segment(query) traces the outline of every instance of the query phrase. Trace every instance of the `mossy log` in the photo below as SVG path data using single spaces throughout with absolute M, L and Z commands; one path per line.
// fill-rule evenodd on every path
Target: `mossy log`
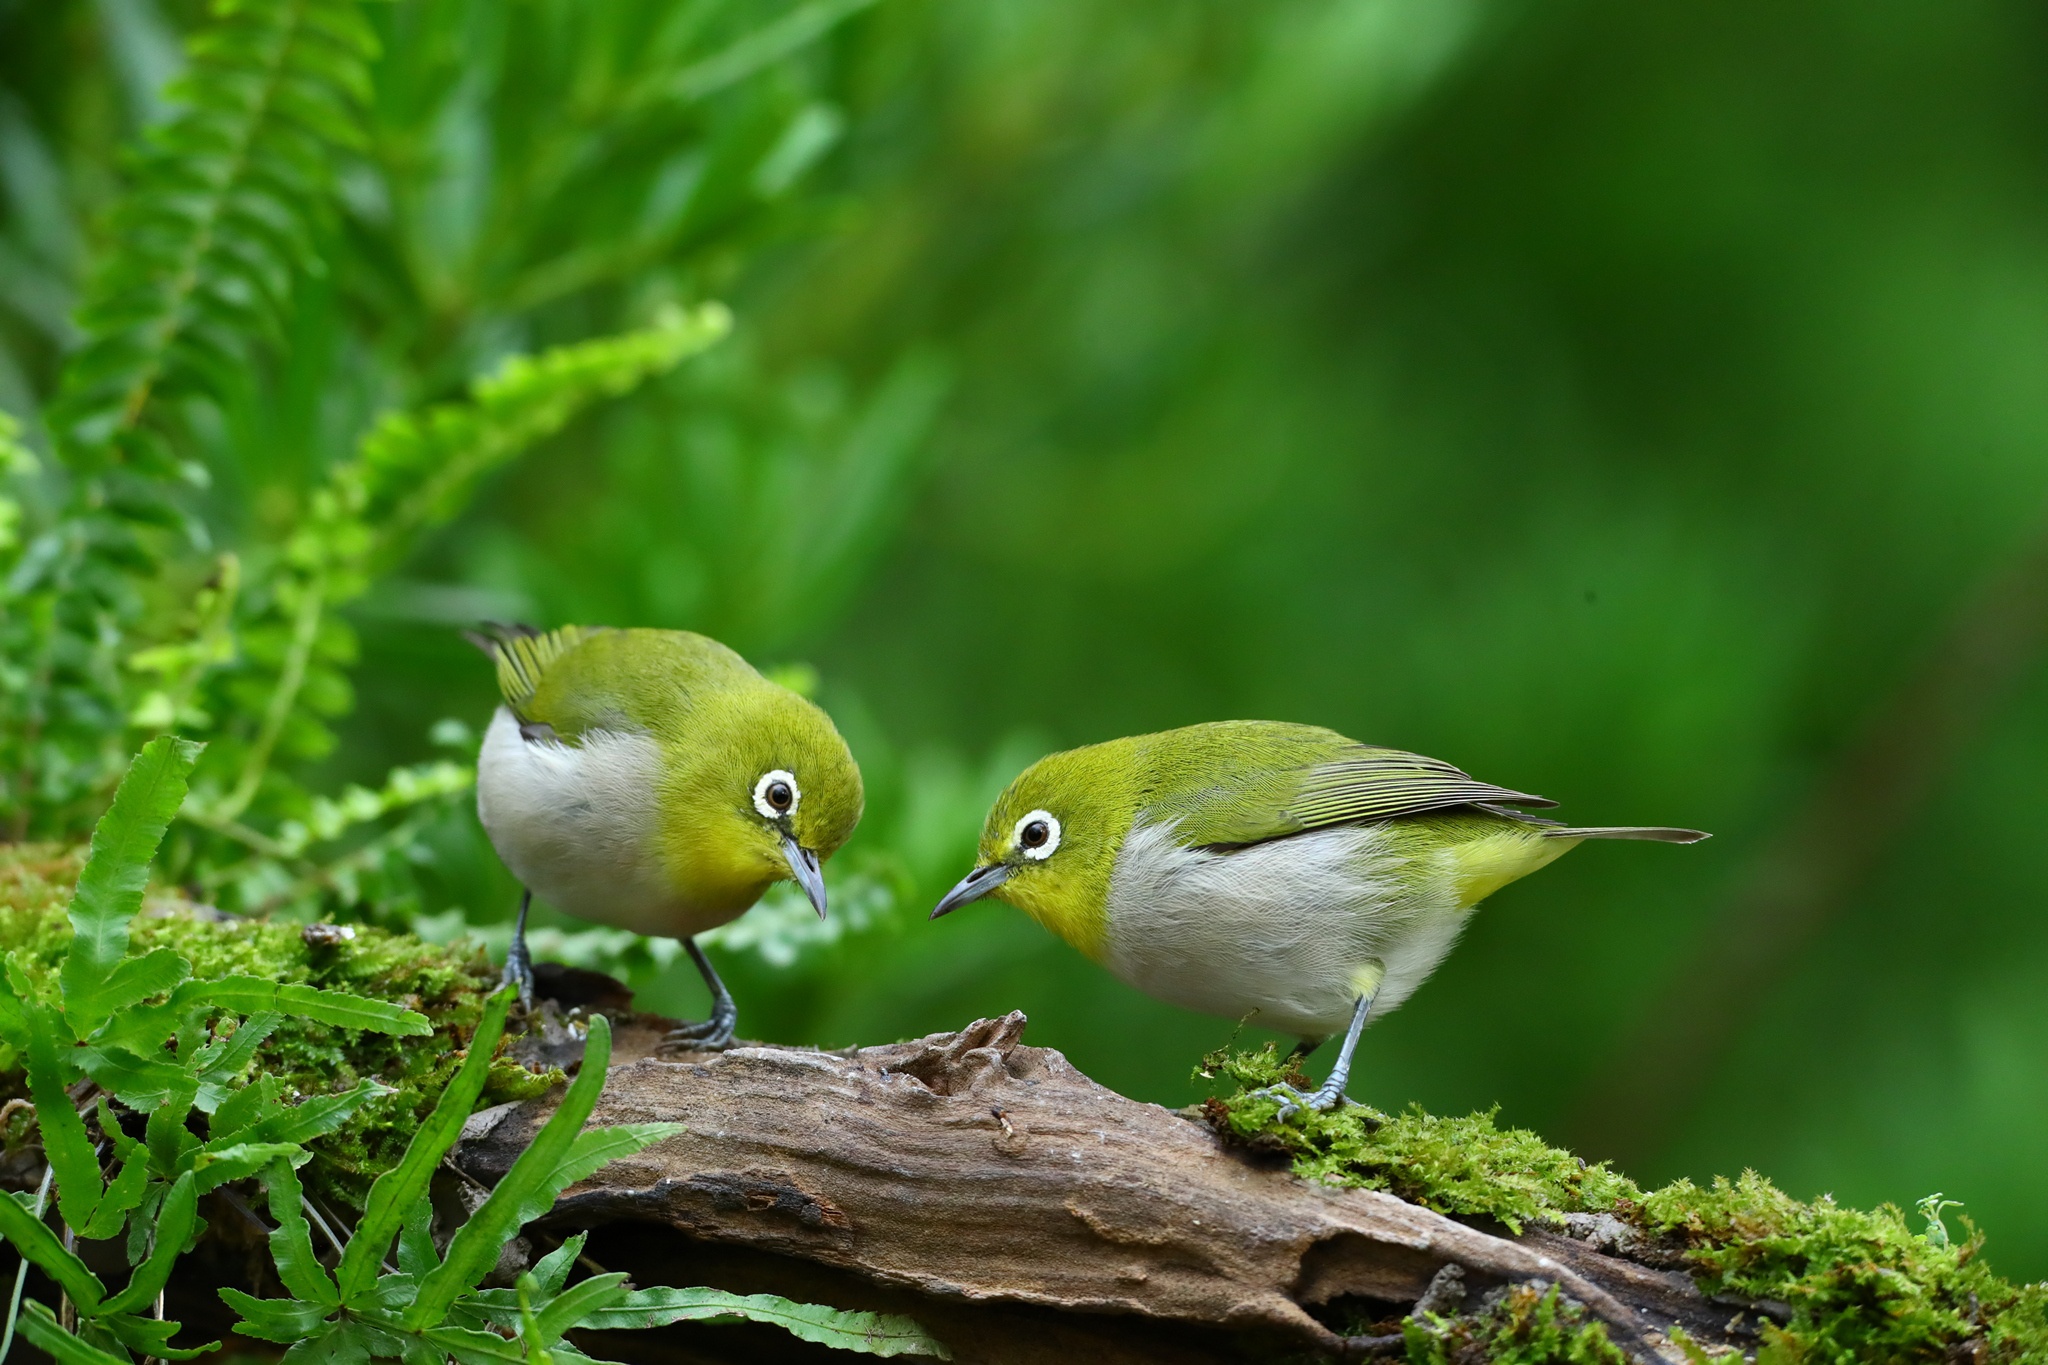
M 745 1044 L 717 1054 L 654 1055 L 665 1021 L 635 1015 L 619 1031 L 614 1064 L 593 1123 L 680 1120 L 687 1132 L 603 1170 L 565 1194 L 539 1231 L 593 1230 L 593 1260 L 645 1282 L 696 1283 L 912 1314 L 968 1363 L 1214 1362 L 1291 1357 L 1352 1359 L 1405 1353 L 1400 1335 L 1349 1335 L 1332 1323 L 1399 1319 L 1427 1294 L 1439 1312 L 1505 1283 L 1553 1285 L 1605 1323 L 1612 1338 L 1646 1359 L 1684 1360 L 1663 1334 L 1676 1323 L 1702 1343 L 1755 1347 L 1756 1306 L 1709 1303 L 1686 1274 L 1615 1256 L 1557 1230 L 1498 1235 L 1375 1191 L 1334 1189 L 1298 1179 L 1277 1163 L 1223 1142 L 1200 1117 L 1125 1098 L 1090 1080 L 1055 1051 L 1023 1045 L 1024 1015 L 1017 1013 L 913 1042 L 832 1052 Z M 542 1100 L 498 1106 L 475 1115 L 453 1160 L 462 1174 L 488 1185 L 510 1166 L 550 1109 Z M 703 1360 L 701 1343 L 664 1356 L 623 1340 L 600 1343 L 620 1358 Z M 739 1360 L 807 1359 L 806 1348 L 749 1340 Z

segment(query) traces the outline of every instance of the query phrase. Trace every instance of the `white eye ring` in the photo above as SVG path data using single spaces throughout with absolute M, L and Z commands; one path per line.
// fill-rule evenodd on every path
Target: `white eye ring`
M 1062 831 L 1060 821 L 1045 810 L 1034 810 L 1018 820 L 1013 831 L 1013 841 L 1021 856 L 1034 860 L 1042 860 L 1051 856 L 1059 847 Z M 1034 823 L 1041 823 L 1047 828 L 1048 834 L 1044 842 L 1036 846 L 1027 846 L 1024 841 L 1024 829 Z
M 754 785 L 752 797 L 754 807 L 763 817 L 772 820 L 779 820 L 793 814 L 801 803 L 801 793 L 793 774 L 785 770 L 777 769 L 763 774 Z M 791 798 L 786 809 L 777 809 L 768 799 L 769 788 L 779 782 L 787 786 Z

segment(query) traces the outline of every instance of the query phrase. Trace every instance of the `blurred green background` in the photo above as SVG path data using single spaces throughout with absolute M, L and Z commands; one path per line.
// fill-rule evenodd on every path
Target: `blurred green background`
M 705 76 L 718 5 L 437 2 L 374 7 L 383 39 L 371 150 L 343 176 L 336 272 L 305 283 L 270 383 L 226 420 L 212 502 L 225 540 L 250 536 L 391 397 L 432 396 L 510 350 L 590 334 L 665 298 L 723 297 L 740 321 L 726 345 L 528 456 L 357 609 L 356 709 L 322 772 L 360 781 L 429 754 L 432 722 L 488 718 L 492 680 L 452 628 L 484 616 L 704 629 L 765 665 L 807 665 L 868 774 L 870 814 L 832 873 L 848 917 L 838 937 L 764 955 L 736 936 L 720 953 L 752 1037 L 836 1046 L 920 1034 L 1021 1007 L 1036 1041 L 1124 1093 L 1175 1105 L 1202 1094 L 1189 1069 L 1236 1028 L 1143 999 L 999 904 L 925 925 L 922 910 L 967 867 L 984 806 L 1019 767 L 1049 749 L 1207 719 L 1259 716 L 1324 724 L 1559 799 L 1577 822 L 1691 824 L 1717 833 L 1705 846 L 1594 845 L 1490 901 L 1432 983 L 1365 1037 L 1352 1095 L 1383 1107 L 1486 1108 L 1650 1180 L 1756 1168 L 1797 1195 L 1904 1203 L 1936 1189 L 1965 1202 L 2006 1274 L 2048 1275 L 2048 875 L 2042 856 L 2048 677 L 2039 657 L 2048 590 L 2048 13 L 2013 0 L 1683 4 L 1345 0 L 792 4 L 778 22 L 816 37 L 725 87 Z M 0 0 L 0 406 L 32 411 L 67 343 L 64 320 L 91 219 L 199 7 L 141 0 Z M 423 910 L 501 922 L 517 892 L 463 808 L 434 831 Z M 637 974 L 650 1007 L 694 1015 L 703 997 L 687 964 Z M 648 81 L 685 93 L 649 116 Z

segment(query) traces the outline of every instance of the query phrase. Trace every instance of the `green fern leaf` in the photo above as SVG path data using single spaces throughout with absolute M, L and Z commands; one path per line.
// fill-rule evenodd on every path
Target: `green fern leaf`
M 111 455 L 159 478 L 178 472 L 150 418 L 167 401 L 195 392 L 217 398 L 228 389 L 254 338 L 274 335 L 288 305 L 293 274 L 320 268 L 312 241 L 332 194 L 333 151 L 363 144 L 358 111 L 367 97 L 376 40 L 354 0 L 214 0 L 214 23 L 189 40 L 189 71 L 169 92 L 183 111 L 153 133 L 134 161 L 133 187 L 109 215 L 109 250 L 89 282 L 77 321 L 87 341 L 67 364 L 47 419 L 60 453 L 78 468 L 95 469 Z

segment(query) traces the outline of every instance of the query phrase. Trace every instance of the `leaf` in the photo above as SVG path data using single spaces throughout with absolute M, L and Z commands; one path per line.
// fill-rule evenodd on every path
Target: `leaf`
M 240 1317 L 235 1330 L 241 1335 L 287 1344 L 303 1342 L 324 1324 L 333 1306 L 296 1299 L 260 1299 L 239 1290 L 223 1287 L 218 1291 L 220 1296 Z
M 309 1226 L 304 1214 L 302 1186 L 290 1161 L 278 1159 L 265 1168 L 264 1180 L 269 1199 L 269 1209 L 276 1226 L 269 1235 L 270 1250 L 282 1284 L 297 1298 L 330 1310 L 340 1302 L 333 1280 L 318 1260 L 312 1245 Z
M 245 1129 L 262 1120 L 283 1112 L 277 1096 L 277 1083 L 275 1077 L 267 1073 L 260 1073 L 246 1086 L 231 1093 L 213 1113 L 209 1125 L 209 1136 L 212 1141 L 238 1141 Z
M 534 1265 L 531 1272 L 541 1293 L 547 1295 L 558 1293 L 587 1242 L 588 1233 L 579 1232 L 571 1236 L 565 1242 Z
M 251 1016 L 242 1022 L 231 1038 L 210 1048 L 213 1054 L 200 1071 L 195 1104 L 202 1112 L 213 1113 L 236 1088 L 235 1082 L 252 1061 L 258 1048 L 283 1023 L 283 1016 L 274 1012 L 266 1012 Z
M 89 1312 L 99 1307 L 105 1295 L 104 1285 L 76 1255 L 65 1249 L 58 1238 L 43 1221 L 14 1195 L 0 1192 L 0 1233 L 19 1253 L 39 1267 L 83 1310 Z
M 390 1088 L 372 1080 L 364 1080 L 345 1093 L 308 1098 L 295 1106 L 282 1107 L 236 1130 L 208 1141 L 206 1151 L 221 1151 L 233 1146 L 252 1144 L 302 1144 L 336 1129 L 372 1098 L 391 1093 Z
M 671 1121 L 611 1126 L 578 1134 L 565 1157 L 549 1172 L 547 1183 L 554 1193 L 549 1196 L 550 1206 L 555 1195 L 615 1160 L 628 1156 L 684 1131 L 685 1125 Z
M 555 1297 L 534 1314 L 530 1331 L 543 1347 L 551 1347 L 570 1329 L 580 1326 L 587 1316 L 613 1306 L 626 1296 L 626 1275 L 621 1272 L 589 1277 Z
M 96 1117 L 102 1134 L 112 1145 L 116 1159 L 124 1162 L 144 1145 L 127 1135 L 118 1117 L 114 1113 L 106 1095 L 100 1095 L 95 1100 Z
M 21 1336 L 31 1344 L 47 1352 L 58 1365 L 129 1365 L 128 1361 L 92 1346 L 63 1329 L 49 1309 L 39 1302 L 30 1301 L 24 1305 L 20 1321 Z
M 428 1036 L 433 1030 L 431 1022 L 422 1015 L 390 1003 L 294 983 L 281 983 L 251 976 L 232 976 L 210 981 L 191 982 L 177 993 L 176 1002 L 187 1007 L 200 1004 L 247 1014 L 275 1011 L 329 1025 L 402 1036 Z
M 423 1340 L 453 1356 L 462 1365 L 526 1365 L 529 1354 L 516 1343 L 494 1333 L 464 1328 L 443 1326 L 423 1330 L 419 1334 Z
M 90 1004 L 95 1013 L 103 1011 L 107 1019 L 152 996 L 169 992 L 191 976 L 192 968 L 188 961 L 169 948 L 158 948 L 141 957 L 125 959 L 116 966 L 103 987 L 91 993 Z
M 166 1098 L 150 1112 L 146 1123 L 145 1138 L 156 1172 L 167 1180 L 186 1166 L 186 1160 L 200 1145 L 199 1139 L 189 1129 L 187 1121 L 192 1110 L 197 1084 L 196 1078 L 181 1072 L 171 1086 Z
M 149 1167 L 147 1150 L 140 1144 L 131 1141 L 119 1173 L 109 1185 L 90 1223 L 78 1231 L 80 1237 L 95 1241 L 112 1239 L 120 1233 L 129 1212 L 139 1205 L 148 1187 Z
M 95 1325 L 108 1332 L 123 1344 L 146 1356 L 167 1360 L 193 1359 L 219 1349 L 221 1343 L 217 1341 L 193 1348 L 172 1348 L 168 1341 L 182 1327 L 179 1322 L 143 1317 L 127 1313 L 94 1318 Z
M 130 924 L 141 905 L 150 866 L 167 827 L 185 798 L 188 778 L 203 745 L 162 735 L 146 744 L 123 778 L 108 811 L 96 825 L 88 858 L 79 878 L 69 912 L 74 933 L 60 975 L 62 993 L 77 1037 L 88 1036 L 111 1013 L 107 992 L 115 967 L 127 953 Z
M 631 1292 L 616 1305 L 588 1315 L 580 1326 L 589 1330 L 650 1328 L 680 1321 L 749 1321 L 779 1326 L 803 1340 L 837 1348 L 881 1356 L 922 1355 L 951 1360 L 951 1352 L 910 1318 L 797 1303 L 774 1295 L 738 1295 L 708 1288 L 653 1288 Z
M 27 1077 L 46 1156 L 56 1178 L 60 1209 L 67 1223 L 78 1229 L 90 1223 L 104 1192 L 98 1156 L 66 1089 L 69 1078 L 59 1062 L 59 1049 L 63 1026 L 57 1011 L 39 1003 L 29 1008 L 30 1023 L 26 1061 Z
M 165 1197 L 155 1228 L 155 1245 L 147 1261 L 134 1272 L 127 1286 L 102 1305 L 102 1312 L 134 1312 L 152 1303 L 168 1282 L 174 1263 L 182 1256 L 195 1227 L 198 1184 L 195 1174 L 187 1171 L 176 1178 Z
M 159 1058 L 145 1058 L 121 1048 L 89 1047 L 76 1050 L 76 1058 L 81 1069 L 100 1087 L 128 1107 L 139 1112 L 152 1112 L 167 1102 L 173 1093 L 180 1090 L 187 1079 L 187 1073 L 174 1062 Z
M 583 1063 L 557 1109 L 491 1193 L 449 1240 L 442 1265 L 423 1279 L 418 1296 L 403 1318 L 408 1327 L 416 1330 L 443 1320 L 458 1295 L 473 1287 L 497 1262 L 502 1247 L 520 1226 L 551 1207 L 562 1186 L 550 1183 L 567 1158 L 603 1087 L 610 1050 L 610 1027 L 603 1015 L 590 1016 Z
M 372 1286 L 384 1251 L 400 1228 L 408 1208 L 426 1197 L 429 1184 L 444 1155 L 454 1146 L 483 1089 L 514 993 L 508 988 L 499 990 L 488 1000 L 464 1060 L 427 1119 L 410 1142 L 398 1165 L 377 1178 L 371 1188 L 361 1220 L 343 1255 L 336 1277 L 343 1301 L 352 1302 Z
M 279 1365 L 362 1365 L 370 1359 L 377 1339 L 367 1325 L 357 1322 L 343 1322 L 322 1333 L 302 1339 L 285 1353 Z
M 440 1263 L 431 1234 L 432 1209 L 430 1200 L 422 1199 L 415 1202 L 408 1210 L 401 1226 L 398 1243 L 398 1264 L 402 1273 L 413 1276 L 423 1276 Z
M 239 1143 L 217 1148 L 210 1145 L 200 1151 L 194 1162 L 194 1171 L 198 1176 L 202 1193 L 229 1182 L 246 1178 L 279 1159 L 302 1163 L 312 1155 L 295 1143 Z

